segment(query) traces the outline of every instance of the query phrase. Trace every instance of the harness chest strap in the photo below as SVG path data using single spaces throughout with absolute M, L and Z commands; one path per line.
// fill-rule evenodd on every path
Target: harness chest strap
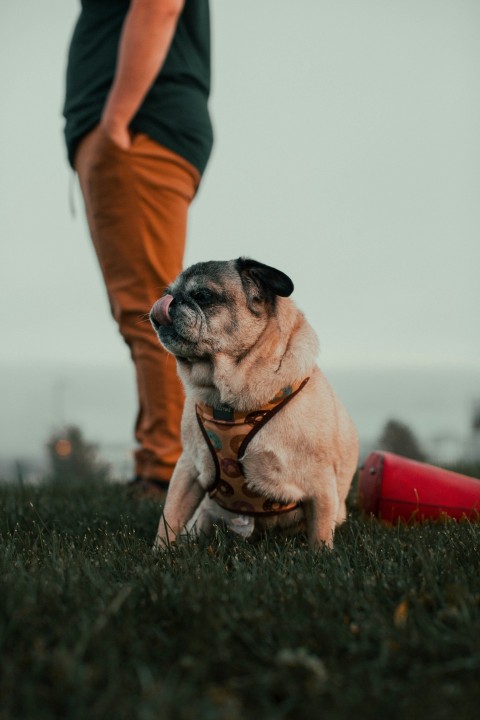
M 212 456 L 215 467 L 215 479 L 208 491 L 210 496 L 223 508 L 238 514 L 249 515 L 272 515 L 289 511 L 298 507 L 299 503 L 284 503 L 259 495 L 249 487 L 242 465 L 241 460 L 249 443 L 260 429 L 296 395 L 301 391 L 308 381 L 308 377 L 302 381 L 284 388 L 262 408 L 248 413 L 235 412 L 230 406 L 213 407 L 202 404 L 196 404 L 196 413 L 199 426 Z

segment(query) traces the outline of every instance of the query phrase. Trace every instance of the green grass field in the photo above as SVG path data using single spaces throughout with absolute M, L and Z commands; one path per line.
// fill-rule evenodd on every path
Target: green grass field
M 480 695 L 480 524 L 446 522 L 412 527 L 388 527 L 361 517 L 352 502 L 350 520 L 337 532 L 335 552 L 310 552 L 304 538 L 289 539 L 272 534 L 254 546 L 220 532 L 207 544 L 188 542 L 157 556 L 150 551 L 158 519 L 158 506 L 129 499 L 121 486 L 101 484 L 96 488 L 42 486 L 25 488 L 3 485 L 0 489 L 1 564 L 0 581 L 1 627 L 0 720 L 63 718 L 81 720 L 103 718 L 153 720 L 328 718 L 474 719 L 479 715 Z

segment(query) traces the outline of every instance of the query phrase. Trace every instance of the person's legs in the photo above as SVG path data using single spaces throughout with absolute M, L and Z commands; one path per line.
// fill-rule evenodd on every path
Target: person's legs
M 198 171 L 185 160 L 142 134 L 135 135 L 130 149 L 124 151 L 113 143 L 97 128 L 82 140 L 76 154 L 75 165 L 80 180 L 90 231 L 104 278 L 113 315 L 125 340 L 129 346 L 136 371 L 139 406 L 135 435 L 140 446 L 135 455 L 135 471 L 137 476 L 154 480 L 168 481 L 181 451 L 180 422 L 183 405 L 183 390 L 177 376 L 175 360 L 160 346 L 148 319 L 148 313 L 154 302 L 182 269 L 188 209 L 200 179 Z

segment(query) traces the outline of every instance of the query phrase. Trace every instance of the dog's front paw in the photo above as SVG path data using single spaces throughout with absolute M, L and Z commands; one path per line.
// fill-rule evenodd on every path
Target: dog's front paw
M 152 549 L 153 552 L 158 553 L 163 552 L 175 544 L 175 539 L 170 540 L 167 538 L 157 535 L 153 544 Z
M 212 518 L 207 508 L 210 501 L 206 497 L 193 514 L 193 515 L 186 525 L 185 532 L 189 537 L 209 536 L 212 531 Z
M 175 545 L 177 538 L 177 534 L 167 523 L 163 515 L 162 515 L 157 532 L 157 533 L 152 550 L 156 552 L 163 551 Z

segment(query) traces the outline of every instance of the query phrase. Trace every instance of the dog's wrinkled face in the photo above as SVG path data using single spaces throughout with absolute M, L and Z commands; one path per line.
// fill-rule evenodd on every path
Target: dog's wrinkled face
M 153 307 L 150 313 L 151 322 L 165 348 L 179 359 L 191 361 L 207 359 L 218 353 L 225 353 L 234 356 L 239 356 L 253 345 L 275 310 L 276 296 L 289 296 L 293 290 L 293 284 L 289 277 L 280 271 L 250 259 L 241 258 L 231 261 L 211 261 L 193 265 L 180 274 Z

